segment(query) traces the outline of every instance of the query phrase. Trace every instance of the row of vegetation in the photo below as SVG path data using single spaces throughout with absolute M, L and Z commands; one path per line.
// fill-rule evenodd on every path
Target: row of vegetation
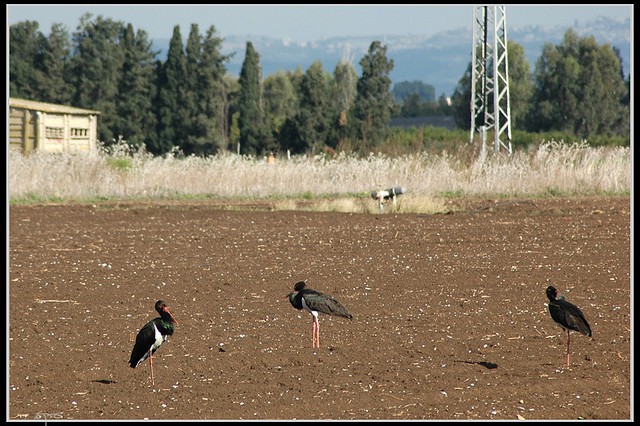
M 116 200 L 145 200 L 164 199 L 234 201 L 229 205 L 237 205 L 239 201 L 268 201 L 280 209 L 299 209 L 301 205 L 323 203 L 324 210 L 347 211 L 375 211 L 378 207 L 370 195 L 371 191 L 397 186 L 405 187 L 407 192 L 399 198 L 397 208 L 404 212 L 442 212 L 448 210 L 447 201 L 453 198 L 480 197 L 516 198 L 579 195 L 626 195 L 630 194 L 631 160 L 629 147 L 591 147 L 584 143 L 552 142 L 543 143 L 534 149 L 516 151 L 511 155 L 477 156 L 466 145 L 456 152 L 426 153 L 396 156 L 373 154 L 364 157 L 353 154 L 295 156 L 273 160 L 225 153 L 208 156 L 181 156 L 171 152 L 163 156 L 155 156 L 141 149 L 135 150 L 126 144 L 115 144 L 87 154 L 54 154 L 37 151 L 26 157 L 16 151 L 10 153 L 9 183 L 11 204 L 72 201 L 89 202 Z
M 203 36 L 196 24 L 192 24 L 185 47 L 179 26 L 175 26 L 165 61 L 159 60 L 145 31 L 124 23 L 86 14 L 72 34 L 61 24 L 54 24 L 48 36 L 40 33 L 37 22 L 27 21 L 10 26 L 10 96 L 100 110 L 99 139 L 108 145 L 121 139 L 154 155 L 180 152 L 187 155 L 211 155 L 229 152 L 251 155 L 263 155 L 269 152 L 314 155 L 320 152 L 347 152 L 365 156 L 372 152 L 401 155 L 429 150 L 435 146 L 451 149 L 453 145 L 469 140 L 471 84 L 471 62 L 451 97 L 451 106 L 442 98 L 432 101 L 433 94 L 420 92 L 423 88 L 405 84 L 394 89 L 403 102 L 398 103 L 392 93 L 390 75 L 394 65 L 387 55 L 387 47 L 375 40 L 359 63 L 363 72 L 358 76 L 352 63 L 345 61 L 338 63 L 332 73 L 326 72 L 319 61 L 314 63 L 305 71 L 279 72 L 262 78 L 259 54 L 248 41 L 239 79 L 228 74 L 225 65 L 229 58 L 221 53 L 223 42 L 212 25 Z M 509 40 L 508 49 L 512 130 L 512 142 L 517 147 L 536 146 L 543 140 L 587 140 L 591 146 L 609 145 L 629 146 L 629 111 L 630 76 L 625 77 L 619 52 L 608 44 L 598 45 L 593 37 L 580 38 L 570 29 L 559 46 L 546 44 L 532 72 L 520 45 Z M 414 116 L 436 111 L 453 115 L 460 130 L 433 137 L 422 129 L 390 129 L 388 125 L 393 113 Z

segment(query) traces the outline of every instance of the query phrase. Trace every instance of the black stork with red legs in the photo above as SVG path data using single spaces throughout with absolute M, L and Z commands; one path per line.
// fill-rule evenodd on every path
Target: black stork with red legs
M 320 326 L 318 318 L 319 313 L 352 319 L 353 317 L 341 303 L 330 295 L 321 292 L 307 287 L 305 281 L 300 281 L 295 284 L 294 289 L 287 296 L 293 307 L 299 310 L 303 309 L 311 313 L 312 317 L 312 348 L 320 348 Z
M 145 326 L 141 328 L 137 335 L 135 344 L 132 351 L 129 363 L 131 368 L 135 368 L 148 358 L 150 359 L 152 384 L 155 386 L 153 370 L 153 355 L 156 351 L 174 332 L 174 324 L 178 324 L 166 304 L 163 300 L 158 300 L 155 305 L 155 309 L 161 316 L 148 322 Z
M 565 300 L 564 296 L 558 297 L 558 293 L 555 287 L 549 286 L 546 290 L 546 294 L 549 300 L 548 309 L 553 320 L 567 332 L 567 347 L 566 362 L 568 367 L 570 364 L 570 331 L 577 331 L 590 337 L 592 336 L 592 331 L 582 311 L 575 305 Z

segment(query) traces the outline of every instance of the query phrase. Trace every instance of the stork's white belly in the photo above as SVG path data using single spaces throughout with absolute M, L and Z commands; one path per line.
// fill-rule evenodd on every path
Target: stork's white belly
M 153 351 L 157 350 L 166 339 L 166 336 L 163 336 L 158 329 L 154 324 L 155 339 L 152 348 Z

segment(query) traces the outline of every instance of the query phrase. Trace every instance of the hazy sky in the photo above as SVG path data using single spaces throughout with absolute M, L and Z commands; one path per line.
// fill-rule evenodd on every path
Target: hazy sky
M 266 36 L 295 41 L 310 41 L 339 36 L 400 35 L 418 34 L 429 35 L 446 30 L 472 26 L 472 5 L 284 5 L 67 5 L 25 5 L 13 4 L 7 6 L 7 25 L 28 20 L 39 22 L 41 33 L 48 34 L 53 23 L 64 23 L 70 32 L 75 31 L 82 15 L 87 12 L 115 20 L 133 24 L 134 28 L 146 31 L 151 39 L 171 39 L 174 26 L 179 24 L 183 37 L 187 36 L 192 23 L 198 24 L 202 34 L 213 24 L 220 37 L 236 36 Z M 560 24 L 572 25 L 576 22 L 584 22 L 600 16 L 615 18 L 632 17 L 633 6 L 629 4 L 611 5 L 532 5 L 528 6 L 506 5 L 507 27 L 528 25 L 553 26 Z

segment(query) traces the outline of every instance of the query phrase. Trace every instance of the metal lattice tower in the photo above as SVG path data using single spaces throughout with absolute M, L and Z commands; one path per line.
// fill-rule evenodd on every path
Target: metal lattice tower
M 490 130 L 494 129 L 494 151 L 498 152 L 502 146 L 511 154 L 511 128 L 509 90 L 506 23 L 505 6 L 473 6 L 473 35 L 472 58 L 471 95 L 471 126 L 470 143 L 474 142 L 474 134 L 480 134 L 482 141 L 482 152 L 484 155 L 486 144 L 486 135 Z

